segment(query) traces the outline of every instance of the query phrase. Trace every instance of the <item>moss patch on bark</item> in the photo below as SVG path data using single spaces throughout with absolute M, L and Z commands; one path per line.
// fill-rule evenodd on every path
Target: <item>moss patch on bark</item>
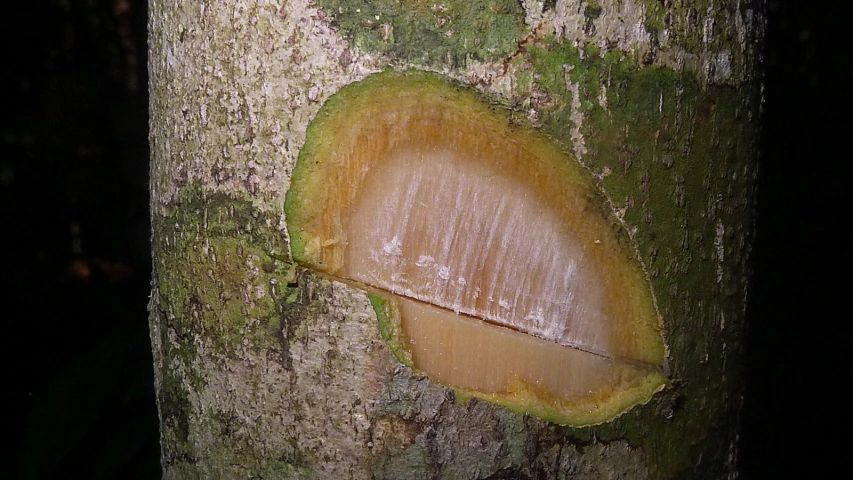
M 490 60 L 500 58 L 517 49 L 517 42 L 525 35 L 524 10 L 519 2 L 512 0 L 449 0 L 441 2 L 430 2 L 419 0 L 371 0 L 355 2 L 347 0 L 319 0 L 318 4 L 343 31 L 355 47 L 370 52 L 380 52 L 417 64 L 434 65 L 440 63 L 463 66 L 469 60 Z
M 643 68 L 634 60 L 616 51 L 603 53 L 593 44 L 580 49 L 550 39 L 530 48 L 513 61 L 517 69 L 529 73 L 530 83 L 517 84 L 516 108 L 523 111 L 535 106 L 542 129 L 567 145 L 572 145 L 619 213 L 648 270 L 660 311 L 663 315 L 674 389 L 639 411 L 632 412 L 594 430 L 599 439 L 625 438 L 649 452 L 655 472 L 667 475 L 684 467 L 701 447 L 679 440 L 684 438 L 711 439 L 717 431 L 732 431 L 739 400 L 740 371 L 738 366 L 745 294 L 743 287 L 748 270 L 747 259 L 751 241 L 752 194 L 755 177 L 756 128 L 750 115 L 757 110 L 758 96 L 731 87 L 702 85 L 691 72 L 679 72 L 666 68 Z M 649 414 L 664 416 L 664 422 L 643 419 Z
M 188 478 L 199 473 L 196 467 L 188 467 L 199 457 L 212 464 L 222 461 L 223 472 L 229 464 L 227 447 L 220 451 L 195 451 L 200 428 L 220 432 L 240 429 L 233 420 L 221 411 L 196 411 L 197 396 L 208 387 L 207 374 L 200 369 L 202 357 L 221 364 L 250 355 L 264 355 L 270 351 L 284 351 L 286 360 L 289 342 L 299 335 L 299 323 L 288 321 L 293 317 L 290 306 L 298 302 L 303 292 L 297 284 L 295 265 L 287 261 L 287 245 L 277 228 L 277 218 L 257 211 L 249 201 L 222 194 L 205 194 L 199 186 L 191 185 L 183 189 L 179 201 L 170 207 L 166 215 L 155 215 L 152 221 L 158 234 L 154 239 L 154 287 L 158 295 L 154 315 L 161 353 L 159 402 L 164 440 L 164 460 L 168 471 L 177 478 Z M 258 467 L 257 478 L 311 478 L 307 471 L 287 462 Z
M 222 194 L 202 195 L 199 188 L 184 188 L 180 201 L 171 208 L 172 215 L 154 218 L 155 228 L 159 233 L 154 246 L 156 277 L 168 325 L 180 333 L 184 322 L 192 323 L 193 331 L 207 333 L 207 340 L 212 341 L 218 354 L 227 355 L 250 345 L 255 348 L 270 347 L 281 331 L 281 302 L 287 302 L 296 292 L 289 285 L 294 284 L 296 277 L 295 266 L 287 260 L 287 245 L 276 228 L 277 218 L 265 218 L 247 202 Z M 179 312 L 190 312 L 188 316 Z

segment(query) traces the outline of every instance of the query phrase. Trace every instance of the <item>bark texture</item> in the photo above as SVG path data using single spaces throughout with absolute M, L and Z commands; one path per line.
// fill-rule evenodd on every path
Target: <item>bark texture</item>
M 746 299 L 760 100 L 759 67 L 765 17 L 762 2 L 696 0 L 511 1 L 453 0 L 436 4 L 411 0 L 150 1 L 151 197 L 154 266 L 150 318 L 161 426 L 164 478 L 475 479 L 719 478 L 736 475 L 738 413 L 742 400 L 741 345 Z M 283 202 L 308 123 L 340 87 L 389 67 L 429 69 L 460 81 L 550 135 L 592 174 L 626 228 L 651 281 L 664 324 L 669 388 L 608 424 L 568 429 L 474 399 L 464 399 L 399 363 L 380 336 L 376 317 L 364 293 L 295 266 L 290 258 Z

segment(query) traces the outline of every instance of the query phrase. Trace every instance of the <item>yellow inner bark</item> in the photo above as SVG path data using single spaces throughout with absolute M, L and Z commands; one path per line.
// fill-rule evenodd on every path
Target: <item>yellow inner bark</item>
M 428 81 L 412 89 L 388 76 L 388 85 L 363 95 L 341 96 L 340 114 L 323 116 L 315 127 L 314 138 L 335 140 L 314 142 L 307 147 L 288 200 L 298 207 L 288 219 L 298 236 L 299 261 L 325 272 L 393 293 L 399 308 L 403 346 L 411 353 L 414 366 L 439 381 L 510 404 L 556 416 L 566 422 L 596 422 L 649 397 L 665 381 L 660 374 L 665 352 L 651 295 L 632 252 L 621 244 L 585 173 L 552 144 L 536 134 L 517 127 L 473 97 Z M 569 411 L 578 408 L 604 409 L 597 414 L 573 416 Z M 540 400 L 504 400 L 522 390 Z M 560 405 L 540 409 L 553 400 Z
M 318 145 L 316 166 L 315 183 L 304 187 L 317 197 L 305 199 L 306 260 L 317 269 L 502 324 L 566 345 L 606 355 L 659 365 L 663 360 L 662 343 L 650 297 L 630 252 L 618 244 L 613 229 L 589 195 L 590 185 L 572 173 L 560 152 L 515 134 L 507 125 L 488 117 L 471 117 L 451 98 L 436 97 L 426 100 L 401 94 L 379 96 L 359 111 L 367 119 L 333 118 L 324 126 L 336 132 L 337 143 Z

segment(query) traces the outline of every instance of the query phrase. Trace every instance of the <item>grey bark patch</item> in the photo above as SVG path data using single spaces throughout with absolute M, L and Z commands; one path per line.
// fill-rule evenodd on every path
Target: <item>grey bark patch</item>
M 599 443 L 580 449 L 571 445 L 563 448 L 560 458 L 560 467 L 557 479 L 562 480 L 592 480 L 615 479 L 634 479 L 639 480 L 649 478 L 649 470 L 643 455 L 624 441 L 616 441 L 608 444 Z

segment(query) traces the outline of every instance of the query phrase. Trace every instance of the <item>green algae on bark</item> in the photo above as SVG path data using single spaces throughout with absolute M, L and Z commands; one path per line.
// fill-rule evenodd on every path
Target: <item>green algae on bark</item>
M 271 221 L 258 221 L 262 215 L 250 204 L 223 194 L 202 195 L 199 190 L 190 187 L 183 190 L 182 199 L 172 209 L 176 214 L 154 217 L 155 228 L 161 233 L 153 248 L 159 261 L 155 266 L 161 298 L 161 307 L 173 321 L 172 325 L 181 331 L 180 322 L 193 322 L 192 328 L 211 333 L 209 340 L 217 343 L 224 352 L 234 352 L 249 344 L 255 348 L 268 347 L 270 339 L 276 339 L 281 328 L 280 304 L 292 293 L 287 286 L 295 281 L 295 266 L 287 260 L 287 245 Z M 188 318 L 171 312 L 190 311 Z
M 516 49 L 518 41 L 525 36 L 524 10 L 519 2 L 512 0 L 450 0 L 442 2 L 427 2 L 420 0 L 371 0 L 356 3 L 345 0 L 319 0 L 318 4 L 332 18 L 333 24 L 339 25 L 355 47 L 373 52 L 383 52 L 414 63 L 427 64 L 445 63 L 464 64 L 468 59 L 479 60 L 488 60 L 501 58 Z
M 692 71 L 640 66 L 637 61 L 617 51 L 603 52 L 593 44 L 579 48 L 548 38 L 528 48 L 513 60 L 518 73 L 527 72 L 532 81 L 515 89 L 519 109 L 536 108 L 541 129 L 580 152 L 581 160 L 592 172 L 625 223 L 648 270 L 664 322 L 666 341 L 669 347 L 668 372 L 676 385 L 655 409 L 672 420 L 666 423 L 646 422 L 630 413 L 596 430 L 598 438 L 625 438 L 646 448 L 660 472 L 677 471 L 698 448 L 677 440 L 683 436 L 703 439 L 714 425 L 728 425 L 738 402 L 739 369 L 731 366 L 738 354 L 751 235 L 752 198 L 755 173 L 757 89 L 747 93 L 730 86 L 704 84 Z M 727 372 L 713 378 L 713 372 Z

